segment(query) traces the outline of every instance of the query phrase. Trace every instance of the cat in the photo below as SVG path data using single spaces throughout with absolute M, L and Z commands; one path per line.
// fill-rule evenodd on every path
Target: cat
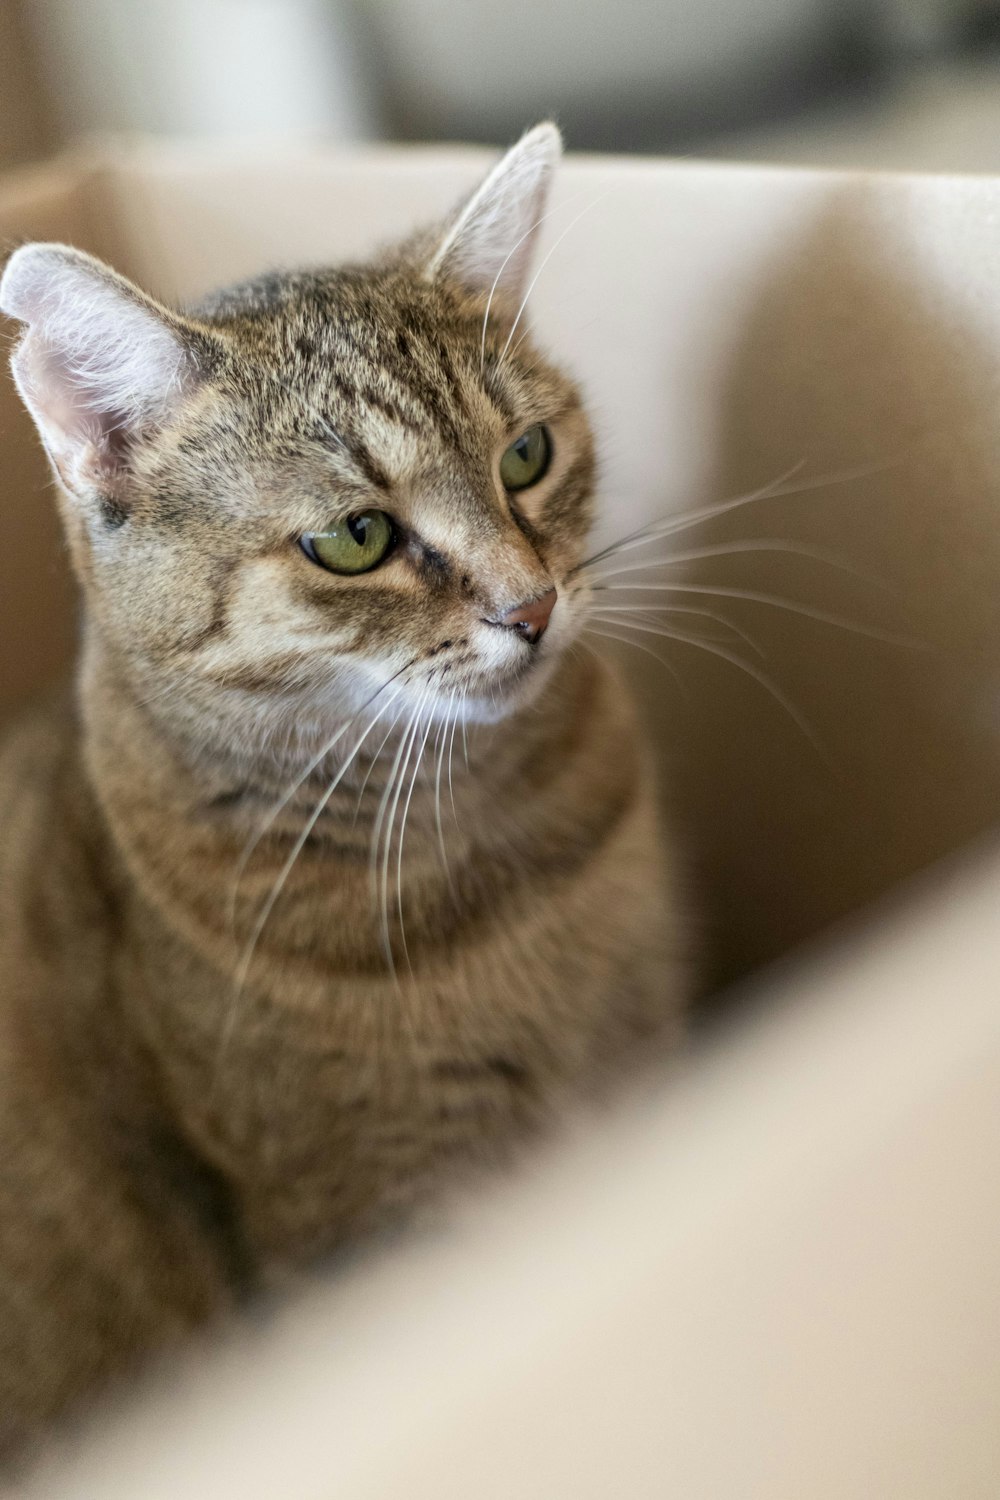
M 524 333 L 523 308 L 536 238 L 562 144 L 550 123 L 526 133 L 443 229 L 421 233 L 365 266 L 262 276 L 176 314 L 91 256 L 63 245 L 29 244 L 13 252 L 0 285 L 0 308 L 24 326 L 11 363 L 50 460 L 84 613 L 75 692 L 55 694 L 12 730 L 0 754 L 0 1453 L 13 1454 L 55 1416 L 264 1288 L 410 1214 L 459 1174 L 498 1163 L 647 1038 L 669 1047 L 681 1030 L 686 964 L 670 846 L 661 834 L 646 749 L 627 694 L 613 671 L 579 642 L 589 593 L 584 553 L 594 500 L 594 447 L 578 389 Z

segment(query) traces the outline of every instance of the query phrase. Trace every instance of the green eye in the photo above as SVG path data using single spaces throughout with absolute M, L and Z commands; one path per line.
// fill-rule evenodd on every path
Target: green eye
M 551 441 L 547 428 L 540 424 L 530 428 L 508 447 L 501 458 L 499 468 L 501 481 L 507 491 L 518 491 L 529 487 L 540 481 L 549 467 L 552 451 Z
M 332 572 L 340 574 L 358 574 L 371 570 L 385 558 L 395 541 L 395 533 L 392 521 L 386 513 L 376 510 L 356 513 L 323 533 L 306 533 L 301 538 L 301 546 L 311 560 Z

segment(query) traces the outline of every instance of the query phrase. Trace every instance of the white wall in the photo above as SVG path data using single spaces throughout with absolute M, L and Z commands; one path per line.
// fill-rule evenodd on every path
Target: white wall
M 70 136 L 105 130 L 254 135 L 318 134 L 347 141 L 372 133 L 373 121 L 348 32 L 337 7 L 322 0 L 31 0 L 26 10 L 63 130 Z
M 805 39 L 839 7 L 839 0 L 656 0 L 512 0 L 493 4 L 475 0 L 368 0 L 364 8 L 376 20 L 395 75 L 415 83 L 440 104 L 475 98 L 488 109 L 500 102 L 528 109 L 549 89 L 584 91 L 660 83 L 666 91 L 691 78 L 738 73 L 748 62 Z

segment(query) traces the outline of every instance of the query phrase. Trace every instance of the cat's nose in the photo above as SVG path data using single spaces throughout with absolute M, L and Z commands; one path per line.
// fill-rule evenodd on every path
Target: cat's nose
M 531 645 L 539 641 L 547 628 L 558 596 L 556 588 L 552 587 L 539 597 L 525 602 L 508 611 L 494 623 L 514 629 Z

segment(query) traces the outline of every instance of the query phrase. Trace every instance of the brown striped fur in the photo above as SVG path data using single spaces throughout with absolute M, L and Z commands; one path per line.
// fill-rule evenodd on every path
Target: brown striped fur
M 679 1005 L 678 947 L 644 748 L 621 684 L 576 642 L 586 597 L 579 564 L 591 516 L 594 467 L 589 430 L 576 387 L 517 332 L 505 354 L 518 299 L 500 287 L 482 334 L 488 287 L 445 258 L 432 276 L 426 266 L 440 235 L 421 238 L 369 267 L 268 276 L 173 315 L 77 251 L 39 251 L 159 320 L 184 353 L 175 405 L 158 420 L 126 417 L 63 442 L 68 418 L 51 412 L 44 324 L 13 307 L 29 328 L 17 373 L 61 478 L 64 518 L 86 611 L 76 694 L 47 703 L 9 738 L 0 758 L 0 955 L 0 1451 L 10 1451 L 80 1394 L 227 1309 L 242 1295 L 392 1221 L 461 1168 L 502 1159 L 566 1097 L 586 1092 L 638 1038 L 673 1028 Z M 392 513 L 402 538 L 394 555 L 367 576 L 334 577 L 303 555 L 298 536 L 372 505 Z M 537 487 L 507 497 L 496 479 L 499 455 L 526 427 L 542 421 L 553 434 L 553 466 Z M 549 631 L 536 648 L 490 621 L 554 585 L 559 595 Z M 303 838 L 317 805 L 380 708 L 385 711 Z M 399 809 L 385 841 L 392 767 L 407 804 L 403 848 Z M 250 938 L 298 843 L 302 845 L 250 953 Z M 373 895 L 370 850 L 381 831 Z

